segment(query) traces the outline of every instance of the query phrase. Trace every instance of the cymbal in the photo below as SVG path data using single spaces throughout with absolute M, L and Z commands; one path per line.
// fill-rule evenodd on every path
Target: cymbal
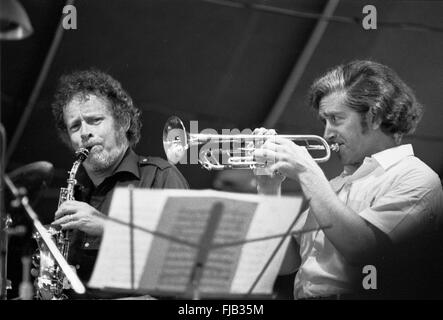
M 7 174 L 16 187 L 18 188 L 22 187 L 26 189 L 26 194 L 31 204 L 31 205 L 35 205 L 39 199 L 43 192 L 48 186 L 52 180 L 53 174 L 54 169 L 52 164 L 48 162 L 44 161 L 38 161 L 18 168 Z

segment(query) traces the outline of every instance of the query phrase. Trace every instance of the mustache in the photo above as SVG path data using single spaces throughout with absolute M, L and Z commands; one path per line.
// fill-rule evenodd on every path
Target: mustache
M 93 147 L 97 145 L 101 145 L 101 141 L 89 141 L 85 142 L 82 142 L 82 147 L 87 149 L 89 150 L 93 148 Z

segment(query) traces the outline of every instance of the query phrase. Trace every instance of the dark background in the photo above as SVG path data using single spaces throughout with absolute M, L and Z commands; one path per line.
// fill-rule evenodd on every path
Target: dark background
M 255 6 L 235 7 L 213 2 L 193 0 L 79 0 L 74 3 L 77 10 L 77 30 L 65 30 L 50 62 L 47 76 L 41 79 L 41 89 L 37 83 L 61 19 L 64 0 L 21 0 L 34 28 L 34 33 L 22 41 L 1 41 L 1 118 L 8 137 L 7 172 L 36 161 L 48 161 L 55 166 L 54 178 L 34 208 L 44 222 L 50 221 L 57 205 L 58 189 L 66 184 L 67 172 L 72 164 L 72 155 L 57 138 L 50 109 L 56 81 L 63 73 L 91 67 L 95 67 L 109 73 L 121 82 L 143 113 L 142 139 L 135 150 L 142 155 L 164 156 L 161 138 L 164 123 L 169 116 L 178 115 L 188 125 L 190 120 L 199 120 L 199 129 L 252 128 L 266 125 L 286 134 L 322 134 L 322 125 L 306 105 L 306 93 L 312 81 L 332 66 L 352 60 L 370 58 L 390 66 L 414 89 L 426 112 L 415 134 L 404 140 L 413 144 L 416 155 L 441 176 L 443 169 L 443 115 L 441 104 L 443 84 L 443 32 L 431 28 L 443 28 L 443 1 L 340 1 L 332 14 L 337 17 L 355 18 L 353 22 L 329 21 L 312 53 L 303 60 L 303 54 L 316 35 L 315 30 L 325 6 L 332 1 L 318 0 L 299 0 L 237 1 L 233 3 L 258 4 L 268 6 L 261 10 Z M 250 186 L 251 174 L 245 171 L 208 172 L 196 165 L 178 165 L 193 189 L 212 188 L 255 192 Z M 9 270 L 15 291 L 21 270 L 19 260 L 22 244 L 21 239 L 11 238 Z M 365 4 L 376 5 L 379 26 L 377 30 L 364 30 L 358 19 L 363 19 L 362 9 Z M 337 159 L 333 158 L 321 165 L 329 179 L 340 173 L 341 168 Z M 285 181 L 282 192 L 289 194 L 299 193 L 295 182 Z M 283 113 L 271 119 L 272 110 L 279 105 L 283 106 Z M 297 12 L 314 13 L 316 17 L 301 17 Z M 286 9 L 284 13 L 269 12 L 273 8 Z M 27 109 L 30 113 L 27 121 L 22 120 Z M 21 120 L 23 125 L 23 133 L 17 130 Z M 35 103 L 29 99 L 33 92 L 36 98 Z M 407 28 L 408 24 L 416 24 L 416 29 Z M 294 71 L 300 80 L 293 82 Z M 285 294 L 284 284 L 279 290 Z

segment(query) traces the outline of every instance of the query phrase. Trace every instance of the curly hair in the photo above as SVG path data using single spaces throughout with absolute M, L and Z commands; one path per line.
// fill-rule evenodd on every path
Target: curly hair
M 376 62 L 367 60 L 357 60 L 335 67 L 314 82 L 310 89 L 308 98 L 310 106 L 318 111 L 320 102 L 322 98 L 332 93 L 337 92 L 343 93 L 346 105 L 362 115 L 362 123 L 366 125 L 365 119 L 368 114 L 381 119 L 381 128 L 384 133 L 401 137 L 405 134 L 409 134 L 414 132 L 423 114 L 423 107 L 417 100 L 411 88 L 407 86 L 393 70 L 386 66 Z
M 60 79 L 57 87 L 52 105 L 52 112 L 56 123 L 56 127 L 63 142 L 69 145 L 69 138 L 63 114 L 64 108 L 77 96 L 85 96 L 89 94 L 93 94 L 104 99 L 109 102 L 111 112 L 117 124 L 121 126 L 129 120 L 130 124 L 129 128 L 125 134 L 131 147 L 135 146 L 138 142 L 140 138 L 140 132 L 142 124 L 140 118 L 141 112 L 138 108 L 134 106 L 132 99 L 122 87 L 120 83 L 109 75 L 96 69 L 88 69 L 90 70 L 76 71 L 70 74 L 63 75 Z

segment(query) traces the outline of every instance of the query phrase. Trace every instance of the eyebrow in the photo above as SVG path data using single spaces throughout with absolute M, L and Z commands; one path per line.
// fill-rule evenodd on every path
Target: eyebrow
M 73 125 L 79 122 L 81 122 L 80 117 L 76 116 L 78 117 L 72 118 L 67 120 L 66 126 L 69 128 Z M 82 117 L 86 119 L 97 118 L 104 117 L 104 115 L 99 113 L 96 113 L 92 112 L 91 114 L 87 114 Z
M 326 118 L 332 116 L 332 115 L 337 116 L 342 116 L 346 113 L 342 111 L 330 111 L 322 112 L 324 111 L 319 111 L 318 115 L 321 117 Z

